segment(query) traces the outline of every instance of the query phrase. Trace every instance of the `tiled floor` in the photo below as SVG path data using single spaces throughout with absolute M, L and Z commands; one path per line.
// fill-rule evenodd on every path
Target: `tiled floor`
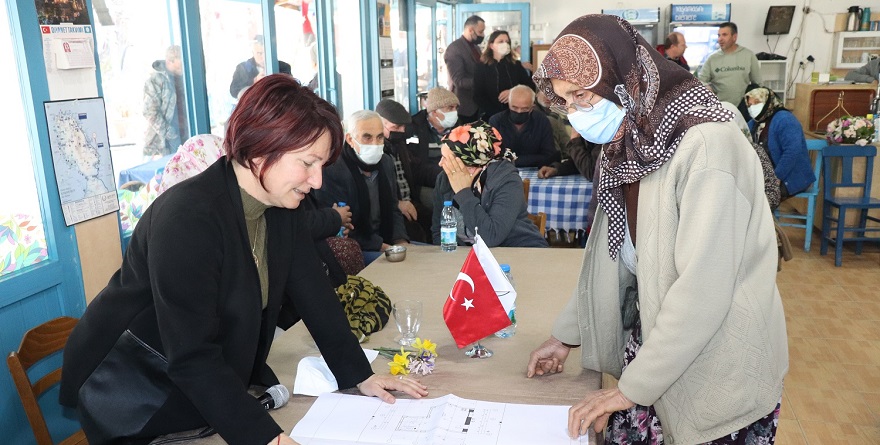
M 794 258 L 784 264 L 777 278 L 785 309 L 789 342 L 790 369 L 786 379 L 776 445 L 809 444 L 880 444 L 880 250 L 875 245 L 866 247 L 862 256 L 856 256 L 851 247 L 845 247 L 842 268 L 835 267 L 833 249 L 825 256 L 819 255 L 819 237 L 814 234 L 810 253 L 803 252 L 804 230 L 785 228 L 794 248 Z

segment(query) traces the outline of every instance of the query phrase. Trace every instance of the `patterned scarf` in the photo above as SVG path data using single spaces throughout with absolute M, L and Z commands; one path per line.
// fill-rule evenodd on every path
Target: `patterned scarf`
M 446 146 L 468 166 L 486 166 L 491 160 L 500 159 L 515 160 L 516 156 L 507 148 L 502 148 L 502 138 L 500 134 L 495 128 L 481 120 L 456 127 L 442 139 L 441 144 Z
M 756 100 L 765 104 L 761 112 L 754 119 L 757 124 L 754 130 L 754 141 L 766 145 L 766 130 L 769 129 L 769 123 L 777 111 L 785 109 L 784 105 L 777 95 L 770 89 L 763 87 L 757 87 L 747 91 L 744 96 L 747 103 L 749 98 Z
M 550 79 L 565 80 L 590 91 L 625 108 L 626 117 L 614 139 L 603 147 L 600 163 L 601 170 L 597 198 L 609 218 L 609 253 L 612 259 L 616 259 L 624 239 L 626 219 L 622 184 L 637 182 L 660 167 L 671 158 L 685 133 L 690 127 L 707 122 L 724 122 L 733 120 L 733 114 L 722 108 L 717 98 L 692 75 L 661 55 L 623 19 L 608 15 L 586 15 L 575 20 L 561 32 L 533 76 L 537 86 L 553 104 L 564 106 L 567 102 L 553 91 Z

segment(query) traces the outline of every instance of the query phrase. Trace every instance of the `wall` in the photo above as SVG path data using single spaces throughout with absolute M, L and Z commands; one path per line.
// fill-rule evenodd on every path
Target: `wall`
M 834 26 L 837 14 L 845 13 L 851 4 L 858 4 L 863 7 L 869 7 L 876 12 L 880 12 L 880 0 L 845 2 L 841 0 L 792 0 L 769 2 L 762 0 L 731 0 L 731 19 L 739 28 L 738 43 L 756 52 L 771 52 L 762 33 L 768 5 L 797 5 L 796 12 L 790 34 L 777 37 L 770 36 L 770 47 L 776 46 L 775 53 L 788 57 L 794 65 L 802 61 L 806 63 L 806 57 L 811 54 L 815 59 L 815 66 L 805 66 L 808 77 L 811 71 L 829 72 L 831 64 Z M 543 39 L 545 43 L 550 43 L 573 18 L 585 14 L 600 13 L 603 8 L 642 8 L 661 7 L 661 17 L 668 16 L 670 2 L 659 2 L 651 0 L 631 0 L 624 2 L 605 1 L 601 2 L 561 2 L 557 0 L 531 0 L 532 40 L 536 42 Z M 728 3 L 696 0 L 674 3 Z M 508 3 L 500 0 L 483 0 L 479 3 Z M 807 5 L 812 12 L 804 16 L 803 10 Z M 799 82 L 803 79 L 799 74 L 794 81 Z M 799 41 L 794 37 L 801 36 Z

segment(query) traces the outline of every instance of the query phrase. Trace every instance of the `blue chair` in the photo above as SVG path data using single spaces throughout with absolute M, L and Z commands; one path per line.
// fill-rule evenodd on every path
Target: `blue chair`
M 811 139 L 806 141 L 808 151 L 814 152 L 813 169 L 814 175 L 817 179 L 808 189 L 791 197 L 792 198 L 805 198 L 807 201 L 807 207 L 806 216 L 799 213 L 783 213 L 777 208 L 774 212 L 778 225 L 801 228 L 805 229 L 805 237 L 804 248 L 805 252 L 809 252 L 811 244 L 813 224 L 816 205 L 819 189 L 819 178 L 822 171 L 823 157 L 823 150 L 827 145 L 826 140 L 816 139 Z M 793 220 L 802 222 L 790 222 Z
M 824 188 L 823 223 L 820 253 L 826 255 L 829 242 L 835 242 L 835 265 L 839 267 L 842 263 L 842 250 L 844 242 L 856 242 L 855 253 L 861 255 L 863 242 L 880 242 L 880 236 L 868 236 L 868 233 L 880 232 L 880 227 L 866 227 L 867 221 L 880 222 L 880 218 L 869 216 L 868 211 L 872 209 L 880 209 L 880 199 L 870 197 L 873 169 L 873 162 L 878 149 L 874 146 L 832 145 L 824 148 Z M 853 179 L 853 160 L 863 158 L 865 163 L 864 178 L 860 183 Z M 846 211 L 851 209 L 859 211 L 858 227 L 846 227 Z M 836 190 L 841 188 L 860 190 L 860 196 L 852 197 L 835 196 Z M 832 168 L 836 164 L 840 165 L 840 180 L 836 179 Z M 834 208 L 838 209 L 836 219 L 832 214 Z M 845 237 L 848 232 L 856 236 Z M 832 222 L 837 223 L 832 228 Z

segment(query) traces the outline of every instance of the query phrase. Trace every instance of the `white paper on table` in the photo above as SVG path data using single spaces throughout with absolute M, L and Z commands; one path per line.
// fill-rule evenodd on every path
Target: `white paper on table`
M 433 399 L 397 399 L 394 404 L 387 404 L 376 398 L 332 393 L 319 396 L 306 415 L 292 430 L 291 437 L 302 445 L 393 444 L 501 444 L 510 445 L 543 444 L 588 445 L 588 435 L 575 440 L 570 439 L 567 434 L 568 406 L 510 404 L 463 399 L 453 395 L 449 395 Z
M 338 383 L 329 368 L 326 362 L 322 356 L 315 357 L 306 357 L 300 360 L 298 364 L 293 390 L 293 394 L 301 394 L 311 396 L 318 396 L 324 393 L 332 392 L 338 390 Z M 371 362 L 378 356 L 379 352 L 371 349 L 363 349 L 368 361 Z

